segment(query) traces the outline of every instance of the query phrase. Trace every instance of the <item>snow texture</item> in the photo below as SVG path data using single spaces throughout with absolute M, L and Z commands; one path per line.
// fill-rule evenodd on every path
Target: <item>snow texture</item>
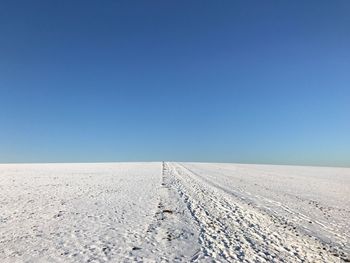
M 344 168 L 201 163 L 184 163 L 161 162 L 157 163 L 43 164 L 0 164 L 0 262 L 350 262 L 350 168 Z

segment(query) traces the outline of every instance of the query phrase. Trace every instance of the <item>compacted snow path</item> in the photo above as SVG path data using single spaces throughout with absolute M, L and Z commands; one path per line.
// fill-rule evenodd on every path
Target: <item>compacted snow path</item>
M 229 192 L 206 181 L 181 164 L 169 164 L 170 175 L 176 177 L 174 181 L 174 188 L 178 190 L 179 195 L 187 205 L 194 219 L 200 227 L 199 242 L 201 246 L 201 251 L 198 255 L 198 260 L 205 258 L 216 258 L 222 261 L 247 261 L 255 262 L 276 261 L 299 262 L 338 262 L 340 257 L 347 260 L 345 252 L 337 249 L 306 233 L 297 227 L 293 222 L 281 217 L 270 214 L 256 208 L 249 202 L 238 198 Z
M 332 168 L 285 166 L 217 164 L 185 164 L 186 168 L 199 179 L 212 187 L 219 189 L 242 202 L 250 204 L 254 209 L 274 216 L 293 225 L 298 231 L 316 239 L 327 245 L 331 250 L 333 254 L 343 257 L 350 252 L 350 219 L 350 168 Z
M 350 168 L 332 168 L 228 164 L 177 163 L 156 163 L 66 164 L 0 165 L 0 262 L 349 262 L 350 182 Z
M 198 241 L 198 234 L 200 229 L 196 221 L 193 220 L 193 217 L 185 202 L 181 199 L 176 188 L 176 177 L 172 176 L 169 165 L 163 162 L 162 167 L 162 179 L 158 209 L 152 222 L 147 229 L 145 237 L 141 240 L 137 250 L 133 251 L 134 261 L 159 262 L 176 262 L 180 261 L 187 262 L 191 261 L 200 252 L 201 246 Z

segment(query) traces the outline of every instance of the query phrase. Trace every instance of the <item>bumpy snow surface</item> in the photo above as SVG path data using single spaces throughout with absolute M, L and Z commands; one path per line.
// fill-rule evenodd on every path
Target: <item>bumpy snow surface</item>
M 350 168 L 332 168 L 229 164 L 173 163 L 159 163 L 56 164 L 0 164 L 0 262 L 214 262 L 350 262 Z

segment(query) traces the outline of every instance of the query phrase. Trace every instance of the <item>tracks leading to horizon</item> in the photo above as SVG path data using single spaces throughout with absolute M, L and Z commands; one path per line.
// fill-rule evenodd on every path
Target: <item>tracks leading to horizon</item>
M 199 262 L 213 259 L 230 262 L 338 262 L 342 259 L 347 260 L 346 255 L 333 252 L 330 247 L 313 237 L 301 232 L 291 223 L 281 219 L 274 215 L 265 213 L 255 207 L 250 203 L 236 197 L 205 180 L 181 164 L 163 162 L 162 167 L 162 180 L 160 200 L 154 222 L 149 228 L 142 246 L 146 246 L 152 251 L 150 245 L 156 253 L 141 256 L 142 253 L 135 253 L 140 259 L 151 260 L 159 252 L 163 261 L 184 261 Z M 173 254 L 166 253 L 163 251 L 173 251 Z
M 3 165 L 0 170 L 2 214 L 0 218 L 0 262 L 46 261 L 65 262 L 343 262 L 349 262 L 349 211 L 348 188 L 350 184 L 350 169 L 260 166 L 252 165 L 222 164 L 172 163 L 158 163 L 61 164 Z

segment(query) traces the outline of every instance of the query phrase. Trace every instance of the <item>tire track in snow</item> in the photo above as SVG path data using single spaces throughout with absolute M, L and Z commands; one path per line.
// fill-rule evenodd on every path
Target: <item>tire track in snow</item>
M 281 215 L 273 209 L 264 209 L 267 207 L 262 207 L 253 202 L 250 198 L 243 197 L 242 194 L 237 194 L 237 192 L 209 179 L 202 175 L 196 173 L 191 170 L 183 165 L 179 165 L 186 171 L 194 178 L 200 181 L 206 185 L 213 187 L 221 192 L 225 193 L 226 197 L 232 198 L 239 203 L 244 203 L 249 205 L 260 213 L 265 214 L 270 217 L 276 226 L 281 226 L 285 229 L 286 227 L 299 237 L 306 237 L 306 239 L 312 239 L 316 240 L 317 249 L 322 248 L 323 251 L 336 257 L 336 262 L 339 262 L 339 260 L 346 262 L 350 262 L 350 256 L 348 252 L 349 249 L 346 245 L 337 243 L 333 240 L 326 240 L 322 239 L 318 236 L 315 236 L 313 232 L 309 229 L 303 226 L 298 226 L 292 221 L 296 219 L 294 217 L 290 218 Z M 305 215 L 290 210 L 288 206 L 284 205 L 280 202 L 276 202 L 277 205 L 282 207 L 283 210 L 289 211 L 291 215 L 302 218 L 303 217 L 305 221 L 311 222 L 311 220 L 316 224 L 322 224 L 316 220 L 310 218 Z M 344 237 L 339 235 L 334 235 L 340 239 L 344 239 Z M 325 230 L 330 227 L 324 226 Z M 264 196 L 260 198 L 265 200 Z M 346 236 L 346 232 L 344 235 Z
M 193 219 L 200 228 L 199 239 L 201 246 L 201 252 L 192 258 L 192 261 L 201 261 L 207 259 L 219 259 L 220 261 L 261 262 L 338 262 L 339 258 L 333 256 L 328 251 L 323 249 L 322 245 L 318 241 L 300 233 L 289 225 L 284 225 L 276 219 L 262 213 L 251 206 L 243 203 L 232 196 L 212 186 L 199 181 L 192 172 L 176 163 L 170 163 L 167 170 L 172 180 L 173 187 L 177 192 L 191 213 Z
M 136 245 L 130 253 L 131 258 L 130 262 L 189 262 L 195 253 L 196 254 L 199 250 L 199 246 L 197 242 L 198 238 L 195 233 L 198 233 L 198 229 L 197 225 L 193 224 L 192 218 L 185 204 L 180 200 L 178 195 L 174 188 L 168 173 L 168 166 L 163 161 L 162 168 L 162 180 L 159 192 L 159 203 L 152 223 L 148 226 L 144 237 L 139 244 Z
M 279 201 L 259 195 L 255 192 L 248 192 L 245 188 L 233 188 L 222 183 L 222 181 L 217 181 L 218 177 L 205 176 L 199 173 L 197 173 L 182 165 L 182 167 L 201 181 L 211 186 L 219 189 L 243 202 L 252 204 L 254 208 L 259 210 L 262 212 L 278 218 L 282 223 L 292 225 L 309 237 L 314 236 L 333 254 L 338 254 L 341 258 L 346 259 L 346 255 L 349 255 L 349 246 L 347 245 L 349 238 L 349 234 L 345 231 L 341 232 L 334 230 L 340 225 L 329 221 L 325 221 L 320 218 L 307 216 L 306 214 L 298 211 L 290 207 L 290 203 L 283 203 L 283 199 Z M 324 207 L 320 206 L 316 201 L 305 200 L 299 196 L 294 194 L 293 198 L 311 203 L 309 204 L 315 203 L 316 207 L 323 211 Z M 228 180 L 230 178 L 229 174 L 221 173 L 215 173 L 220 174 L 219 178 Z M 265 185 L 265 191 L 270 191 Z M 306 225 L 313 224 L 311 228 Z M 341 211 L 347 211 L 343 209 L 338 209 Z M 291 194 L 282 194 L 291 196 Z M 281 210 L 286 213 L 280 213 Z M 300 222 L 305 222 L 304 224 L 300 224 Z

